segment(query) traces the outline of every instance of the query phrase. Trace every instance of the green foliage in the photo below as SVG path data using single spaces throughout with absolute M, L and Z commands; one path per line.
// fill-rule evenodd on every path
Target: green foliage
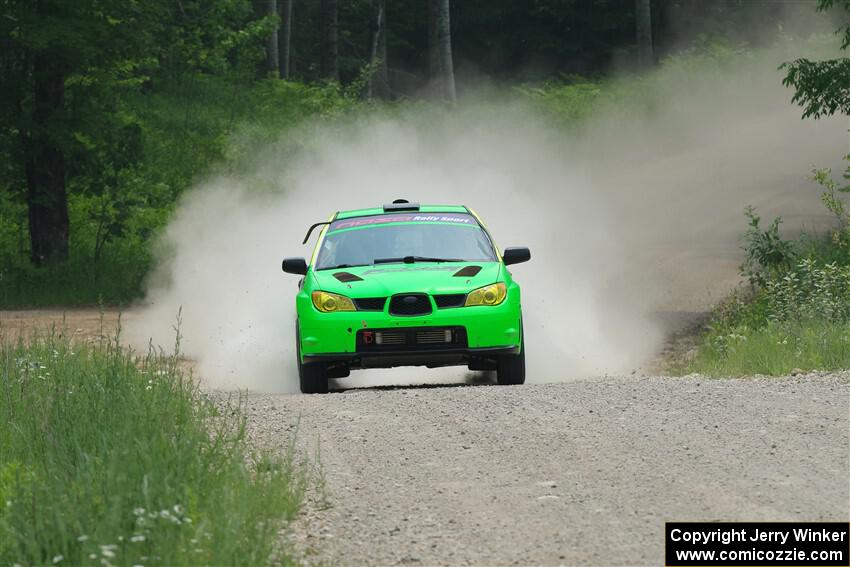
M 806 258 L 782 275 L 766 282 L 763 289 L 764 301 L 766 305 L 765 314 L 768 320 L 781 322 L 794 321 L 820 320 L 828 322 L 844 323 L 850 321 L 850 266 L 839 266 L 835 262 L 822 265 L 812 258 Z
M 756 287 L 762 287 L 771 279 L 780 275 L 789 269 L 795 258 L 794 248 L 790 241 L 783 240 L 779 234 L 779 227 L 782 218 L 775 218 L 766 229 L 762 230 L 760 226 L 760 218 L 752 207 L 747 207 L 744 212 L 749 221 L 749 227 L 743 237 L 745 243 L 743 247 L 746 255 L 740 272 L 749 280 L 750 284 Z
M 803 116 L 815 118 L 832 115 L 838 112 L 842 114 L 850 114 L 850 59 L 844 57 L 820 61 L 814 61 L 804 58 L 785 63 L 780 67 L 787 71 L 783 84 L 796 90 L 792 100 L 804 108 Z M 850 10 L 850 0 L 818 0 L 818 10 L 824 11 L 839 5 L 846 10 Z M 837 31 L 843 34 L 841 50 L 845 50 L 850 44 L 850 25 L 844 25 Z
M 536 107 L 550 115 L 564 125 L 574 125 L 579 121 L 589 116 L 596 107 L 610 86 L 581 77 L 564 75 L 559 81 L 550 80 L 540 86 L 519 86 L 515 88 L 516 92 L 532 101 Z
M 850 254 L 850 211 L 847 204 L 841 197 L 841 193 L 850 193 L 850 185 L 841 185 L 833 179 L 829 168 L 813 170 L 813 178 L 822 188 L 821 199 L 827 209 L 835 216 L 836 226 L 830 233 L 830 241 L 834 250 L 841 258 L 847 258 Z M 844 180 L 850 179 L 850 168 L 844 172 Z M 846 160 L 850 161 L 850 156 L 845 156 Z
M 175 83 L 166 82 L 148 92 L 128 91 L 115 101 L 120 113 L 135 116 L 130 140 L 124 141 L 116 131 L 113 143 L 134 146 L 135 159 L 120 167 L 93 148 L 81 173 L 71 182 L 69 201 L 71 227 L 70 260 L 51 266 L 35 267 L 30 264 L 26 207 L 17 195 L 0 191 L 0 307 L 73 305 L 126 304 L 138 298 L 152 259 L 152 244 L 182 193 L 201 177 L 222 170 L 245 167 L 260 147 L 273 143 L 306 120 L 332 120 L 358 107 L 360 103 L 341 94 L 335 85 L 306 85 L 291 81 L 265 80 L 245 82 L 196 74 Z
M 755 59 L 753 52 L 722 37 L 699 35 L 688 48 L 664 57 L 651 76 L 646 74 L 623 74 L 616 78 L 591 78 L 573 74 L 562 74 L 556 78 L 551 78 L 539 84 L 525 84 L 513 88 L 514 92 L 531 102 L 534 107 L 565 128 L 579 128 L 591 115 L 599 119 L 603 113 L 606 119 L 615 121 L 618 116 L 639 113 L 651 115 L 664 97 L 659 91 L 668 85 L 680 92 L 685 92 L 689 88 L 696 89 L 703 88 L 714 77 L 719 82 L 725 81 L 724 70 L 729 65 L 741 65 L 742 60 Z M 676 101 L 668 101 L 668 108 L 675 106 Z M 700 82 L 694 82 L 694 77 L 700 77 Z
M 800 59 L 784 64 L 782 68 L 787 69 L 787 74 L 783 81 L 784 85 L 796 89 L 792 100 L 805 108 L 802 116 L 816 118 L 833 115 L 837 112 L 843 114 L 850 114 L 850 59 L 843 58 L 823 61 L 813 61 L 806 59 Z
M 196 383 L 179 369 L 179 358 L 150 352 L 138 358 L 118 346 L 118 337 L 97 340 L 92 344 L 71 344 L 64 329 L 14 343 L 0 331 L 0 545 L 0 562 L 5 565 L 94 564 L 126 565 L 174 564 L 266 564 L 277 550 L 279 529 L 296 514 L 304 489 L 304 469 L 289 457 L 282 459 L 251 450 L 246 439 L 244 405 L 230 401 L 214 403 L 200 392 Z M 290 563 L 286 557 L 276 557 L 276 563 Z

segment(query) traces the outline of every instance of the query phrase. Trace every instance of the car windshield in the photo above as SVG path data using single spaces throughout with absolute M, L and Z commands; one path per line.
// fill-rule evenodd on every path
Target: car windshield
M 488 236 L 470 215 L 453 214 L 449 216 L 436 216 L 446 222 L 423 222 L 418 220 L 423 215 L 391 215 L 354 220 L 333 222 L 323 241 L 316 260 L 316 269 L 320 270 L 341 267 L 349 267 L 379 263 L 443 261 L 495 261 L 496 257 Z

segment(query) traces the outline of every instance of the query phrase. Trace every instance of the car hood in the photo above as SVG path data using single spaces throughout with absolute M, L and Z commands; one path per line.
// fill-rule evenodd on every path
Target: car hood
M 501 262 L 460 262 L 428 263 L 424 262 L 409 264 L 385 264 L 330 270 L 311 271 L 316 283 L 316 289 L 337 293 L 355 298 L 382 297 L 400 293 L 413 293 L 444 294 L 463 293 L 501 280 Z

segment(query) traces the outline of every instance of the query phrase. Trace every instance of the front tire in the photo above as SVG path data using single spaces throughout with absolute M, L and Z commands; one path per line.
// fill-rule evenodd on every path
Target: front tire
M 305 394 L 320 394 L 328 392 L 328 381 L 326 367 L 323 363 L 302 363 L 300 348 L 300 332 L 296 321 L 296 346 L 295 350 L 298 372 L 300 388 L 301 392 Z
M 523 336 L 520 349 L 520 353 L 515 355 L 506 355 L 502 356 L 497 359 L 497 383 L 500 385 L 517 385 L 525 383 L 525 357 L 524 336 Z
M 325 365 L 321 363 L 312 363 L 302 364 L 299 359 L 298 365 L 300 388 L 301 392 L 305 394 L 322 394 L 328 392 L 328 378 L 327 380 Z

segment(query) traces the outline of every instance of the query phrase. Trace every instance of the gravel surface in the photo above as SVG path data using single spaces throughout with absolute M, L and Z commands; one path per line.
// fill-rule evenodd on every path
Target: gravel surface
M 484 386 L 355 390 L 320 396 L 249 394 L 251 436 L 261 445 L 285 450 L 297 425 L 300 447 L 314 456 L 318 447 L 325 480 L 324 490 L 315 491 L 291 537 L 307 562 L 340 565 L 663 564 L 664 521 L 705 520 L 849 520 L 850 508 L 850 373 L 793 377 L 715 380 L 694 376 L 683 378 L 609 378 L 557 384 L 510 387 Z

